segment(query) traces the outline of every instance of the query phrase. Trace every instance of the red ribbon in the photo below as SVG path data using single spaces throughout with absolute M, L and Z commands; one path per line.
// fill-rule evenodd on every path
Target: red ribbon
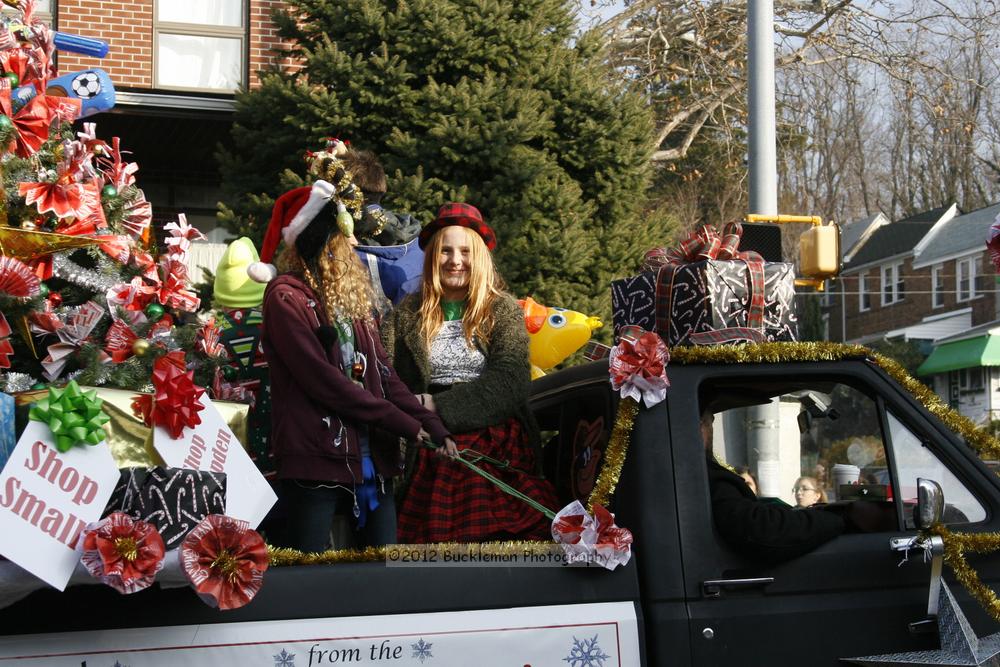
M 180 437 L 185 427 L 194 427 L 202 422 L 198 413 L 204 408 L 199 399 L 206 390 L 193 383 L 193 371 L 187 371 L 183 352 L 175 351 L 161 357 L 154 362 L 152 379 L 154 387 L 154 395 L 143 394 L 136 397 L 132 404 L 133 412 L 142 418 L 147 426 L 159 425 L 165 428 L 175 440 Z
M 614 362 L 609 368 L 613 383 L 621 384 L 634 377 L 647 379 L 665 377 L 665 366 L 669 358 L 669 353 L 660 336 L 636 326 L 627 326 L 621 329 L 619 346 Z

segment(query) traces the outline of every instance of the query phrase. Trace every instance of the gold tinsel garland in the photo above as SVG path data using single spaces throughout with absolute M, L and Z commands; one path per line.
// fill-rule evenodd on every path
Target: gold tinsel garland
M 268 546 L 269 567 L 299 565 L 326 565 L 344 563 L 379 562 L 415 563 L 426 562 L 447 562 L 449 555 L 452 561 L 458 561 L 458 556 L 473 556 L 484 560 L 490 557 L 523 556 L 530 554 L 540 555 L 550 553 L 555 543 L 538 541 L 505 541 L 482 543 L 445 543 L 410 545 L 405 544 L 359 549 L 338 549 L 315 553 L 306 553 L 293 549 Z M 407 554 L 413 555 L 407 559 Z
M 628 449 L 636 415 L 639 408 L 638 402 L 631 398 L 625 398 L 619 402 L 615 423 L 606 449 L 604 453 L 604 463 L 588 499 L 587 508 L 592 513 L 595 504 L 607 506 L 618 484 Z
M 941 537 L 944 543 L 944 561 L 951 568 L 959 582 L 982 606 L 996 621 L 1000 623 L 1000 600 L 992 589 L 983 583 L 975 569 L 970 566 L 965 557 L 965 553 L 990 553 L 1000 549 L 1000 533 L 953 533 L 940 523 L 930 528 L 927 532 Z
M 863 346 L 823 342 L 776 342 L 752 345 L 675 347 L 671 351 L 671 364 L 735 364 L 867 360 L 877 365 L 920 401 L 933 414 L 950 428 L 961 435 L 982 456 L 1000 457 L 1000 441 L 979 428 L 971 421 L 946 405 L 931 390 L 908 374 L 898 363 Z M 587 502 L 588 510 L 592 511 L 595 504 L 607 505 L 616 490 L 627 453 L 632 431 L 639 406 L 633 399 L 623 399 L 619 404 L 615 423 L 605 453 L 605 462 Z M 389 547 L 330 550 L 318 554 L 268 546 L 271 566 L 325 564 L 348 562 L 377 562 L 386 560 Z M 981 552 L 1000 548 L 1000 534 L 953 535 L 945 530 L 946 560 L 969 590 L 982 600 L 960 573 L 960 567 L 972 575 L 965 578 L 976 583 L 990 595 L 993 602 L 984 604 L 993 614 L 991 604 L 1000 610 L 1000 603 L 990 589 L 984 586 L 962 557 L 962 550 Z M 552 542 L 504 542 L 500 543 L 470 544 L 453 543 L 434 545 L 443 552 L 459 554 L 474 550 L 478 553 L 501 555 L 512 552 L 522 553 L 524 549 L 550 549 Z M 955 555 L 947 557 L 949 548 Z

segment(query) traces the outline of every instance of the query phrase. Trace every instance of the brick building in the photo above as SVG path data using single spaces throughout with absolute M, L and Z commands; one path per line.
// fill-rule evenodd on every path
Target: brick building
M 943 274 L 934 274 L 930 267 L 921 267 L 915 257 L 924 244 L 938 234 L 957 213 L 956 206 L 936 209 L 897 221 L 876 226 L 845 258 L 845 264 L 839 279 L 831 286 L 827 307 L 830 339 L 838 341 L 868 343 L 885 338 L 930 340 L 968 328 L 972 323 L 971 308 L 955 308 L 954 300 L 949 301 L 951 308 L 937 311 L 931 304 L 935 298 L 933 279 L 943 280 Z M 944 288 L 939 284 L 938 294 Z
M 139 181 L 160 220 L 182 211 L 214 240 L 221 240 L 221 230 L 213 234 L 219 179 L 214 156 L 217 145 L 228 140 L 236 89 L 258 85 L 256 72 L 278 62 L 275 50 L 281 45 L 270 17 L 273 9 L 283 4 L 276 0 L 42 0 L 38 3 L 39 15 L 59 31 L 100 39 L 108 43 L 111 49 L 103 60 L 62 52 L 56 57 L 61 74 L 97 67 L 108 72 L 118 92 L 116 108 L 88 119 L 97 123 L 100 138 L 118 136 L 140 166 Z

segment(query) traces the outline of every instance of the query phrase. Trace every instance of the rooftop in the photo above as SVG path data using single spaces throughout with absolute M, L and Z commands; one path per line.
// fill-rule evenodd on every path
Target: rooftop
M 1000 213 L 1000 202 L 956 217 L 944 223 L 939 233 L 935 233 L 917 256 L 914 266 L 919 267 L 959 256 L 968 252 L 984 249 L 986 241 L 991 225 Z
M 951 207 L 945 206 L 928 211 L 884 225 L 876 229 L 864 244 L 843 268 L 845 272 L 858 267 L 911 251 Z

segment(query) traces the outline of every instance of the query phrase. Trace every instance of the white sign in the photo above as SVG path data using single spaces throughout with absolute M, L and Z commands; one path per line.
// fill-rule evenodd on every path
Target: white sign
M 7 558 L 59 590 L 64 590 L 80 556 L 77 537 L 86 525 L 99 519 L 119 479 L 119 472 L 109 448 L 104 442 L 95 446 L 75 446 L 64 454 L 57 451 L 48 425 L 30 420 L 0 476 L 0 552 Z
M 135 667 L 215 667 L 219 665 L 262 665 L 280 667 L 316 667 L 330 665 L 423 665 L 427 667 L 549 667 L 560 664 L 569 667 L 632 667 L 640 663 L 637 623 L 633 603 L 623 602 L 422 614 L 214 624 L 5 637 L 0 639 L 0 664 L 90 667 L 120 664 Z
M 165 428 L 157 426 L 154 432 L 154 447 L 168 466 L 173 467 L 226 473 L 226 515 L 249 522 L 255 529 L 264 518 L 277 499 L 272 489 L 211 401 L 203 395 L 199 400 L 204 407 L 199 413 L 202 423 L 192 428 L 185 428 L 179 439 L 173 439 Z

